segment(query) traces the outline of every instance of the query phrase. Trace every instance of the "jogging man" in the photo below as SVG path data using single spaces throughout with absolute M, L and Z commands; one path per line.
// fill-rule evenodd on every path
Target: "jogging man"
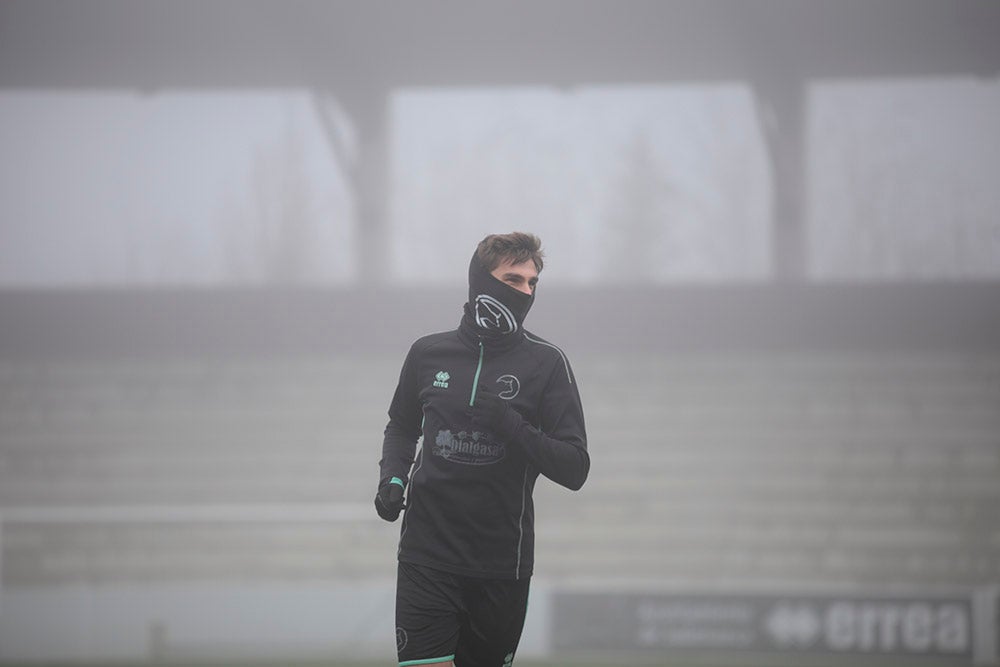
M 574 491 L 584 484 L 590 467 L 581 401 L 569 362 L 559 348 L 523 329 L 524 320 L 533 302 L 543 255 L 538 237 L 523 233 L 487 236 L 478 246 L 469 266 L 469 296 L 458 329 L 422 337 L 409 348 L 389 410 L 383 445 L 376 510 L 384 520 L 394 521 L 405 507 L 399 544 L 396 601 L 396 642 L 400 666 L 511 667 L 523 627 L 533 566 L 534 538 L 533 486 L 539 474 Z M 417 455 L 416 444 L 422 435 L 424 441 Z

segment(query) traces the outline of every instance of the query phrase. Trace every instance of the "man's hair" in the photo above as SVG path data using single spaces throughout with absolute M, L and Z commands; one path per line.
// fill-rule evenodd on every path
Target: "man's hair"
M 539 238 L 532 234 L 521 232 L 514 232 L 507 234 L 493 234 L 486 237 L 477 245 L 476 255 L 480 262 L 486 270 L 491 272 L 507 261 L 514 264 L 518 264 L 529 260 L 533 261 L 538 272 L 542 272 L 544 254 L 541 247 L 541 242 Z

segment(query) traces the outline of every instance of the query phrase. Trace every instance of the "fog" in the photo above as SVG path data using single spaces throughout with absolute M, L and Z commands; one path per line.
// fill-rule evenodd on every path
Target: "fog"
M 171 92 L 139 96 L 125 92 L 12 91 L 0 93 L 0 127 L 9 158 L 2 163 L 2 282 L 8 287 L 263 285 L 352 286 L 368 280 L 397 285 L 416 280 L 441 286 L 463 281 L 464 260 L 480 237 L 497 230 L 530 229 L 541 236 L 552 256 L 546 284 L 741 282 L 773 279 L 773 188 L 766 142 L 750 88 L 737 82 L 706 85 L 601 86 L 565 92 L 548 88 L 403 89 L 390 94 L 384 228 L 379 235 L 383 272 L 368 276 L 361 270 L 358 249 L 363 228 L 350 171 L 355 133 L 342 110 L 335 142 L 325 134 L 319 98 L 308 91 Z M 963 78 L 921 81 L 819 82 L 810 87 L 806 120 L 805 277 L 818 281 L 994 279 L 1000 274 L 1000 231 L 993 213 L 1000 205 L 992 177 L 1000 170 L 1000 83 Z
M 990 2 L 569 2 L 457 5 L 377 2 L 123 3 L 8 2 L 0 5 L 0 663 L 272 661 L 391 664 L 397 525 L 380 522 L 372 508 L 387 407 L 409 344 L 418 337 L 458 326 L 471 252 L 485 234 L 524 230 L 541 236 L 547 261 L 526 328 L 560 346 L 573 366 L 587 417 L 591 476 L 575 494 L 541 478 L 535 492 L 537 549 L 528 621 L 518 656 L 531 665 L 578 659 L 627 665 L 687 656 L 730 664 L 936 659 L 952 664 L 997 664 L 997 599 L 1000 584 L 1000 196 L 1000 10 Z

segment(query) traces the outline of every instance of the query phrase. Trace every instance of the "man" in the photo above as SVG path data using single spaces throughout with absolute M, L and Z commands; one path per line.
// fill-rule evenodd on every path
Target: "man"
M 582 487 L 589 470 L 583 411 L 571 367 L 559 348 L 524 330 L 523 322 L 532 304 L 543 257 L 538 237 L 523 233 L 487 236 L 478 246 L 469 266 L 469 297 L 458 329 L 421 337 L 411 347 L 402 368 L 385 431 L 376 508 L 383 520 L 394 521 L 406 505 L 399 542 L 396 602 L 397 650 L 400 667 L 435 665 L 465 667 L 509 667 L 513 661 L 523 626 L 533 565 L 534 538 L 533 487 L 539 473 L 574 491 Z M 424 441 L 415 459 L 416 444 L 421 435 Z

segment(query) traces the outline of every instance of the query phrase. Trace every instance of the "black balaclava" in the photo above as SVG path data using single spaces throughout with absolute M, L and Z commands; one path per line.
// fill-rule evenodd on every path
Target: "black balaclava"
M 496 278 L 485 268 L 474 252 L 469 269 L 469 299 L 465 306 L 465 319 L 474 329 L 476 333 L 486 338 L 498 338 L 516 333 L 522 330 L 524 320 L 533 303 L 534 294 L 527 294 L 516 289 Z

